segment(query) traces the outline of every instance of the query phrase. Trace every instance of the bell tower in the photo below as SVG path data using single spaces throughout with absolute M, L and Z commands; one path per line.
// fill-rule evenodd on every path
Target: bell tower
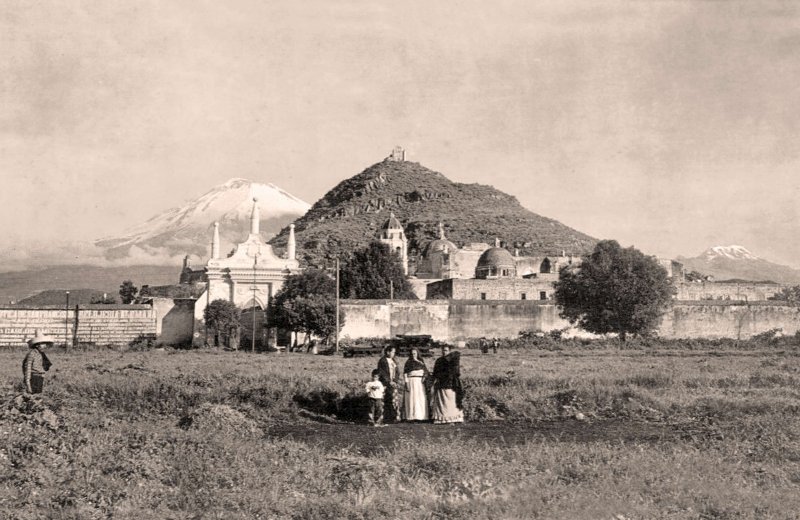
M 399 220 L 395 217 L 393 213 L 390 213 L 390 217 L 381 228 L 379 234 L 379 241 L 388 245 L 391 250 L 397 253 L 400 257 L 402 262 L 404 275 L 408 275 L 407 239 L 405 235 L 403 227 Z

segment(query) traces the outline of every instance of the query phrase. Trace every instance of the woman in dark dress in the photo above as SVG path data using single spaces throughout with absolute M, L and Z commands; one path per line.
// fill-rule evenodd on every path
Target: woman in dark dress
M 433 373 L 433 400 L 431 408 L 431 414 L 434 424 L 445 424 L 462 423 L 464 419 L 462 404 L 463 396 L 463 390 L 460 378 L 460 353 L 456 351 L 450 352 L 449 346 L 442 346 L 442 356 L 435 361 Z

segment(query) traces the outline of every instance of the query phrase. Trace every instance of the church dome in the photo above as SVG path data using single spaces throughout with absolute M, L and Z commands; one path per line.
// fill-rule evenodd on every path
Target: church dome
M 381 228 L 381 230 L 396 229 L 403 229 L 403 227 L 399 220 L 394 216 L 394 213 L 390 213 L 390 216 Z
M 446 251 L 450 253 L 457 251 L 458 247 L 452 242 L 446 239 L 435 239 L 427 244 L 423 252 L 423 256 L 427 256 L 432 253 L 437 252 Z
M 476 266 L 475 273 L 476 277 L 481 279 L 502 277 L 512 277 L 516 276 L 516 270 L 514 258 L 508 250 L 498 247 L 493 247 L 485 251 L 480 257 Z

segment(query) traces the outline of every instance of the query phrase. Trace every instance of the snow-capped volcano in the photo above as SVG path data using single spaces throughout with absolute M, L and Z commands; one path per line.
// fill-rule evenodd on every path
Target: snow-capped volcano
M 757 256 L 744 247 L 739 245 L 711 247 L 698 256 L 693 258 L 678 257 L 687 272 L 695 271 L 704 275 L 712 275 L 717 281 L 726 280 L 768 281 L 795 284 L 800 282 L 800 271 L 787 266 L 774 263 Z
M 211 230 L 215 221 L 220 223 L 222 247 L 228 247 L 246 237 L 254 198 L 258 200 L 261 218 L 261 231 L 266 235 L 275 233 L 305 213 L 310 205 L 272 184 L 255 183 L 241 178 L 234 178 L 214 188 L 198 198 L 180 207 L 171 209 L 125 231 L 120 236 L 103 238 L 96 242 L 97 246 L 106 249 L 106 255 L 113 258 L 126 257 L 133 247 L 162 254 L 192 254 L 202 257 L 207 255 L 211 238 Z
M 760 258 L 751 253 L 749 250 L 742 246 L 736 245 L 731 245 L 729 246 L 715 246 L 708 249 L 701 255 L 707 260 L 711 261 L 717 258 L 737 259 L 748 260 L 759 260 Z

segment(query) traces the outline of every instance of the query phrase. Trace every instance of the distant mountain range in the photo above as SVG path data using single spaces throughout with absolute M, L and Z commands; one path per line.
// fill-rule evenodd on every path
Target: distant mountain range
M 582 254 L 591 250 L 597 240 L 553 219 L 538 215 L 521 206 L 516 198 L 487 185 L 454 183 L 440 173 L 413 162 L 393 161 L 387 159 L 340 183 L 313 205 L 309 211 L 295 222 L 298 255 L 308 264 L 320 264 L 364 246 L 374 239 L 381 225 L 394 213 L 404 226 L 409 243 L 410 256 L 412 261 L 430 240 L 436 238 L 438 222 L 442 222 L 448 239 L 460 245 L 472 242 L 493 243 L 497 237 L 511 250 L 517 247 L 522 255 L 535 253 L 556 254 L 561 253 Z M 280 248 L 285 247 L 289 229 L 284 228 L 270 243 Z
M 66 265 L 41 269 L 0 273 L 0 303 L 19 302 L 23 300 L 30 304 L 63 304 L 65 300 L 65 291 L 70 290 L 71 303 L 87 303 L 94 295 L 106 293 L 120 300 L 118 293 L 120 284 L 125 280 L 131 280 L 138 288 L 144 284 L 155 285 L 165 285 L 179 282 L 181 266 L 144 266 L 102 267 L 82 265 Z
M 266 234 L 280 231 L 270 242 L 280 251 L 286 244 L 289 223 L 295 221 L 298 255 L 305 265 L 320 265 L 369 243 L 392 212 L 403 223 L 409 242 L 412 264 L 428 242 L 436 238 L 438 222 L 442 222 L 448 239 L 459 245 L 475 242 L 494 243 L 496 237 L 510 250 L 518 249 L 521 255 L 565 253 L 579 255 L 591 252 L 597 240 L 552 219 L 536 214 L 521 206 L 516 198 L 487 185 L 454 183 L 441 174 L 414 162 L 385 160 L 338 184 L 312 206 L 271 184 L 262 184 L 236 178 L 216 187 L 192 202 L 158 215 L 118 236 L 98 240 L 95 244 L 112 261 L 162 257 L 171 265 L 142 265 L 105 267 L 70 265 L 0 273 L 0 302 L 18 301 L 46 290 L 53 290 L 29 301 L 33 303 L 61 303 L 64 290 L 76 291 L 75 298 L 106 292 L 117 297 L 120 282 L 129 278 L 139 287 L 144 284 L 155 286 L 176 283 L 180 272 L 180 256 L 187 254 L 207 258 L 214 221 L 220 222 L 223 253 L 246 237 L 254 197 L 259 199 L 262 231 Z M 719 280 L 735 279 L 800 284 L 800 271 L 759 258 L 742 246 L 715 246 L 693 258 L 678 257 L 688 271 L 694 270 Z
M 258 198 L 261 220 L 261 232 L 268 234 L 274 234 L 305 213 L 311 207 L 305 202 L 272 184 L 255 183 L 245 179 L 234 178 L 218 186 L 186 205 L 168 210 L 114 237 L 109 237 L 96 241 L 95 245 L 105 250 L 106 257 L 111 259 L 122 258 L 128 255 L 133 247 L 167 256 L 190 254 L 202 257 L 208 256 L 214 221 L 220 223 L 221 251 L 227 251 L 247 236 L 249 228 L 249 220 L 254 198 Z
M 677 260 L 682 263 L 687 271 L 696 271 L 705 275 L 711 275 L 717 281 L 734 279 L 738 280 L 761 281 L 770 281 L 788 284 L 800 284 L 800 270 L 768 261 L 758 257 L 742 246 L 736 245 L 729 246 L 717 246 L 709 248 L 698 256 L 692 258 L 678 257 Z

